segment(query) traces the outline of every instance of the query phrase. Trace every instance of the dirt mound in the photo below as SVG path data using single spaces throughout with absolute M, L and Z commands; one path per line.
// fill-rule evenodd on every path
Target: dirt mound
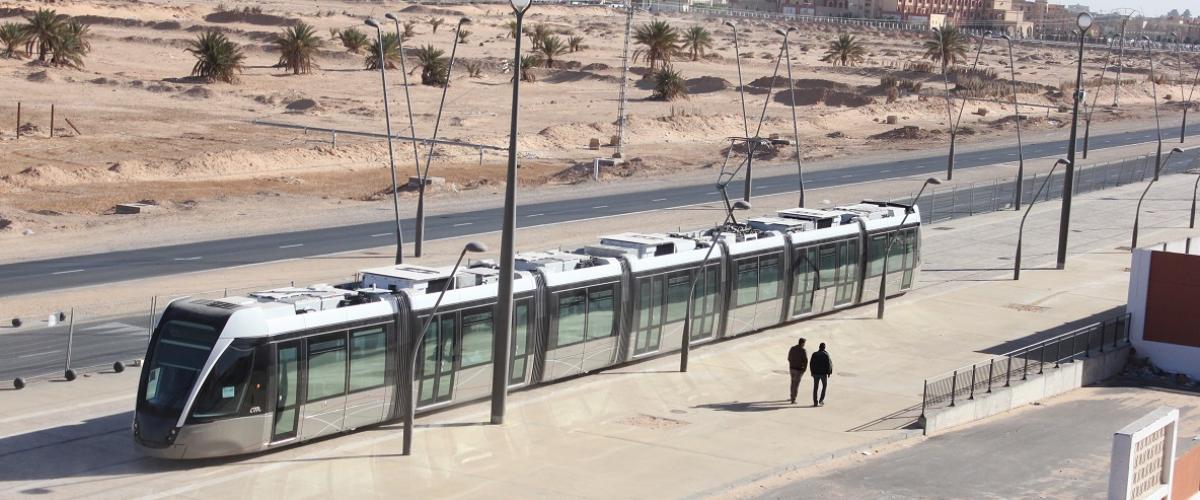
M 748 86 L 765 88 L 773 86 L 776 87 L 786 87 L 788 84 L 788 79 L 780 76 L 772 77 L 762 77 L 754 80 L 748 83 Z
M 318 111 L 323 109 L 316 100 L 306 98 L 302 98 L 288 102 L 285 109 L 289 112 L 301 113 L 311 111 Z
M 827 106 L 859 107 L 872 104 L 876 101 L 872 97 L 853 92 L 841 91 L 824 88 L 798 88 L 791 92 L 784 90 L 776 93 L 774 97 L 775 101 L 783 105 L 804 106 L 823 103 Z
M 686 80 L 685 84 L 689 94 L 699 94 L 715 92 L 727 90 L 733 87 L 730 82 L 722 78 L 709 76 L 705 76 Z
M 202 99 L 207 99 L 213 97 L 214 93 L 209 89 L 204 87 L 198 86 L 194 86 L 180 94 L 187 97 Z
M 601 63 L 592 63 L 581 67 L 580 69 L 584 71 L 600 71 L 612 69 L 609 65 Z
M 30 74 L 26 77 L 27 80 L 33 82 L 56 82 L 61 81 L 57 76 L 50 73 L 46 70 L 40 70 L 42 71 L 37 71 Z
M 209 14 L 204 17 L 204 21 L 215 23 L 242 23 L 267 26 L 291 26 L 301 21 L 297 19 L 257 12 L 247 11 L 220 11 Z
M 867 137 L 870 139 L 889 140 L 915 140 L 928 139 L 934 136 L 930 131 L 923 130 L 916 126 L 905 126 L 886 132 Z
M 401 13 L 415 14 L 455 16 L 465 16 L 464 12 L 456 10 L 430 7 L 422 5 L 412 5 L 400 10 Z
M 95 15 L 81 15 L 72 17 L 72 21 L 78 21 L 90 25 L 105 25 L 125 27 L 139 27 L 145 24 L 141 21 L 136 19 L 111 17 Z
M 586 80 L 597 81 L 611 83 L 620 83 L 620 77 L 599 74 L 588 71 L 574 70 L 564 70 L 560 71 L 556 71 L 552 74 L 540 80 L 549 83 L 568 83 Z

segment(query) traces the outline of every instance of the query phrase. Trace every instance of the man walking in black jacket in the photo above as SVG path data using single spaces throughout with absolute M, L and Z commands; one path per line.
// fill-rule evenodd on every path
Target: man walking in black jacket
M 823 406 L 827 385 L 828 377 L 833 374 L 832 363 L 831 359 L 826 349 L 825 343 L 819 344 L 819 350 L 812 355 L 810 365 L 811 369 L 810 372 L 814 380 L 813 393 L 813 406 Z M 820 389 L 820 396 L 818 399 L 818 386 Z
M 789 351 L 788 356 L 788 361 L 790 369 L 791 380 L 790 391 L 790 400 L 793 405 L 796 401 L 798 388 L 803 375 L 807 368 L 808 364 L 808 356 L 804 347 L 806 339 L 800 338 L 797 345 L 793 346 Z

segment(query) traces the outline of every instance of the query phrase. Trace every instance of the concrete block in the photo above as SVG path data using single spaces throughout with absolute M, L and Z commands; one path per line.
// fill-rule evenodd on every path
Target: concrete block
M 597 138 L 591 138 L 589 141 L 589 149 L 594 150 L 598 150 L 600 147 L 600 140 Z
M 898 123 L 898 117 L 895 115 L 888 115 L 886 118 L 886 124 L 893 125 Z
M 141 203 L 127 203 L 123 204 L 119 204 L 114 207 L 114 213 L 123 215 L 128 214 L 138 214 L 158 208 L 156 205 Z

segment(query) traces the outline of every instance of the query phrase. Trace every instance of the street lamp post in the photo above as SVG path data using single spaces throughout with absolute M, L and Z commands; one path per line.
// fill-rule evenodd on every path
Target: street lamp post
M 793 27 L 788 27 L 786 31 L 778 28 L 775 33 L 781 34 L 784 38 L 785 58 L 786 57 L 789 86 L 789 100 L 791 109 L 794 133 L 794 145 L 798 176 L 799 190 L 799 197 L 798 206 L 802 208 L 805 204 L 805 199 L 804 180 L 797 118 L 794 88 L 794 84 L 788 39 L 791 32 L 797 30 Z
M 1194 186 L 1190 212 L 1189 226 L 1190 230 L 1195 228 L 1197 198 L 1197 193 L 1200 188 L 1200 170 L 1194 170 L 1190 173 L 1196 174 L 1197 176 Z
M 905 209 L 905 213 L 897 227 L 896 231 L 889 239 L 888 244 L 883 255 L 882 272 L 880 276 L 881 283 L 880 284 L 878 302 L 877 319 L 881 319 L 884 317 L 886 296 L 887 266 L 892 246 L 898 238 L 901 233 L 903 226 L 911 212 L 909 209 Z M 943 182 L 938 179 L 932 177 L 926 179 L 912 202 L 912 207 L 917 207 L 920 198 L 928 185 L 939 185 Z
M 512 328 L 514 270 L 514 249 L 516 208 L 517 130 L 519 103 L 519 91 L 521 79 L 521 38 L 523 17 L 531 5 L 533 0 L 509 0 L 516 15 L 516 34 L 514 53 L 514 71 L 506 187 L 501 246 L 500 273 L 498 289 L 497 318 L 497 333 L 494 337 L 493 350 L 494 367 L 492 385 L 491 424 L 502 424 L 504 420 L 509 374 Z
M 1180 90 L 1179 99 L 1183 99 L 1184 89 L 1186 83 L 1185 74 L 1182 57 L 1182 43 L 1177 33 L 1173 32 L 1171 34 L 1174 40 L 1175 44 L 1177 60 L 1176 64 L 1179 75 L 1179 84 Z M 1180 139 L 1181 144 L 1185 142 L 1185 133 L 1187 106 L 1191 103 L 1185 100 L 1183 114 L 1183 121 L 1181 122 Z
M 1012 39 L 1008 34 L 1002 34 L 999 38 L 1006 39 L 1010 62 L 1010 77 L 1012 90 L 1017 139 L 1018 143 L 1018 170 L 1016 178 L 1014 209 L 1019 210 L 1022 202 L 1024 161 L 1023 160 L 1023 144 L 1021 130 L 1021 116 L 1019 112 L 1019 102 L 1018 89 L 1015 77 L 1015 62 L 1013 54 Z
M 950 128 L 950 145 L 947 170 L 947 180 L 952 180 L 953 171 L 955 163 L 955 152 L 956 138 L 967 101 L 966 99 L 962 99 L 960 103 L 960 109 L 955 121 Z M 990 35 L 990 31 L 983 36 L 979 38 L 976 55 L 971 68 L 972 72 L 976 68 L 981 54 L 982 47 L 986 38 Z M 949 92 L 948 79 L 945 74 L 945 68 L 943 72 L 946 82 L 947 93 Z
M 1139 230 L 1140 216 L 1140 209 L 1146 195 L 1151 187 L 1158 178 L 1159 170 L 1166 166 L 1166 162 L 1157 166 L 1155 174 L 1144 190 L 1138 202 L 1135 212 L 1135 218 L 1132 233 L 1132 239 L 1130 249 L 1131 253 L 1137 247 L 1137 243 Z M 1168 162 L 1173 154 L 1177 152 L 1182 152 L 1182 149 L 1176 147 L 1171 150 L 1165 161 Z
M 1119 46 L 1114 93 L 1113 108 L 1118 107 L 1119 103 L 1119 93 L 1121 84 L 1121 80 L 1123 57 L 1123 52 L 1126 33 L 1126 26 L 1132 14 L 1132 11 L 1122 19 L 1119 37 Z
M 1079 112 L 1080 105 L 1084 98 L 1084 93 L 1082 89 L 1082 73 L 1084 41 L 1087 31 L 1091 28 L 1093 19 L 1090 13 L 1082 12 L 1077 17 L 1077 25 L 1079 29 L 1079 36 L 1077 70 L 1072 119 L 1067 156 L 1066 172 L 1064 177 L 1063 198 L 1059 233 L 1057 259 L 1057 270 L 1065 268 L 1073 187 Z
M 745 94 L 740 57 L 740 50 L 737 26 L 731 21 L 725 21 L 724 24 L 732 29 L 735 52 L 735 60 L 737 68 L 738 78 L 738 88 L 743 117 L 744 137 L 750 138 L 748 127 L 748 116 L 745 99 Z M 752 185 L 752 174 L 753 150 L 748 143 L 747 148 L 750 153 L 747 162 L 746 177 L 744 183 L 744 201 L 749 202 Z
M 1085 106 L 1085 125 L 1082 155 L 1083 159 L 1087 159 L 1089 151 L 1090 126 L 1100 93 L 1100 89 L 1102 89 L 1104 77 L 1106 72 L 1111 54 L 1111 48 L 1112 41 L 1109 39 L 1104 63 L 1097 86 L 1097 89 L 1093 98 L 1093 102 L 1090 107 Z
M 462 17 L 456 25 L 453 45 L 447 68 L 439 105 L 423 171 L 419 173 L 418 202 L 416 221 L 414 255 L 421 258 L 425 221 L 424 203 L 430 168 L 434 153 L 446 97 L 450 83 L 453 68 L 456 55 L 456 51 L 462 26 L 470 23 L 470 18 Z
M 1068 163 L 1065 159 L 1059 159 L 1052 167 L 1030 203 L 1029 203 L 1019 225 L 1018 236 L 1014 261 L 1014 269 L 1013 280 L 1020 280 L 1021 263 L 1023 239 L 1023 229 L 1027 218 L 1032 208 L 1047 185 L 1052 178 L 1054 172 L 1060 164 L 1064 165 Z
M 693 276 L 688 298 L 681 344 L 680 372 L 687 372 L 690 349 L 690 342 L 692 317 L 694 313 L 694 294 L 696 285 L 701 277 L 706 275 L 706 268 L 714 249 L 719 245 L 721 236 L 727 224 L 723 224 L 714 230 L 712 243 L 701 262 L 699 275 Z M 736 201 L 729 209 L 732 216 L 732 210 L 749 210 L 752 206 L 744 201 Z
M 415 172 L 419 181 L 424 184 L 419 156 L 419 149 L 417 136 L 415 130 L 415 123 L 413 115 L 406 69 L 404 39 L 397 16 L 387 12 L 384 16 L 393 21 L 396 36 L 400 62 L 400 67 L 405 98 L 406 109 L 410 126 L 410 134 L 413 150 Z M 423 186 L 419 191 L 417 217 L 416 239 L 420 242 L 423 238 L 423 225 L 424 194 Z M 420 243 L 416 243 L 415 256 L 420 258 L 421 254 Z M 393 193 L 397 192 L 394 186 Z
M 1154 69 L 1153 53 L 1151 49 L 1151 40 L 1149 36 L 1145 35 L 1142 36 L 1149 63 L 1149 75 L 1152 85 L 1152 90 L 1153 106 L 1156 123 L 1157 142 L 1156 155 L 1156 167 L 1154 173 L 1154 180 L 1158 180 L 1163 158 L 1162 155 L 1163 142 L 1160 122 L 1159 117 L 1159 110 L 1157 96 L 1157 84 Z
M 412 339 L 413 343 L 409 359 L 409 377 L 406 389 L 406 399 L 408 407 L 404 417 L 404 428 L 402 454 L 407 456 L 411 454 L 415 413 L 417 404 L 416 399 L 417 368 L 418 356 L 426 334 L 429 327 L 436 317 L 442 301 L 447 291 L 452 288 L 452 284 L 463 259 L 468 252 L 475 253 L 481 253 L 487 251 L 487 247 L 483 243 L 469 242 L 462 250 L 449 275 L 448 282 L 442 289 L 428 317 L 424 322 L 419 335 Z
M 375 19 L 366 19 L 365 24 L 376 29 L 379 54 L 379 66 L 382 84 L 386 128 L 390 170 L 391 170 L 392 194 L 396 232 L 396 245 L 395 264 L 403 263 L 402 236 L 402 229 L 400 224 L 399 211 L 397 179 L 395 165 L 387 90 L 386 69 L 387 63 L 385 49 L 382 38 L 381 26 Z
M 1185 102 L 1182 118 L 1181 129 L 1181 137 L 1180 142 L 1183 143 L 1185 139 L 1186 129 L 1186 121 L 1188 112 L 1192 105 L 1192 100 L 1198 81 L 1200 81 L 1200 69 L 1198 67 L 1193 79 L 1193 84 L 1189 90 L 1187 99 Z

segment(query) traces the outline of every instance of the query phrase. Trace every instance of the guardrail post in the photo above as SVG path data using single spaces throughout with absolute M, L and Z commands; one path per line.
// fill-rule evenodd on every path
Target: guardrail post
M 930 198 L 928 222 L 931 223 L 935 220 L 934 216 L 937 199 L 936 192 L 935 188 L 931 193 Z
M 66 351 L 64 371 L 66 378 L 70 381 L 74 379 L 74 374 L 71 370 L 71 364 L 73 345 L 74 321 L 74 309 L 70 308 L 70 315 L 68 333 L 68 343 Z
M 1006 379 L 1005 383 L 1005 387 L 1009 387 L 1011 382 L 1012 360 L 1012 356 L 1010 355 L 1007 360 Z
M 1056 353 L 1055 368 L 1059 368 L 1059 363 L 1062 358 L 1061 354 L 1062 340 L 1056 343 Z M 1072 336 L 1072 341 L 1074 338 Z
M 976 186 L 974 182 L 970 186 L 970 196 L 968 202 L 968 210 L 969 216 L 974 216 L 974 204 L 976 192 Z
M 991 211 L 995 212 L 997 210 L 997 206 L 998 200 L 997 202 L 998 192 L 998 179 L 993 181 L 992 202 L 992 207 Z
M 153 331 L 157 295 L 152 296 L 152 298 L 148 318 L 148 326 L 147 333 L 148 337 L 152 335 Z
M 957 381 L 957 370 L 955 370 L 952 375 L 951 401 L 949 406 L 954 408 L 956 400 L 955 395 L 956 397 Z
M 994 372 L 994 359 L 989 361 L 988 389 L 987 393 L 991 394 L 992 390 L 992 383 Z
M 1089 329 L 1088 333 L 1085 336 L 1085 348 L 1084 352 L 1085 358 L 1090 358 L 1090 338 L 1092 329 Z
M 925 413 L 927 401 L 928 385 L 928 381 L 927 379 L 923 381 L 922 407 L 921 405 L 921 417 L 923 418 L 925 417 Z
M 976 383 L 976 374 L 977 372 L 976 365 L 973 364 L 971 368 L 971 379 L 970 394 L 969 399 L 972 400 L 974 399 L 974 395 Z
M 1041 347 L 1039 359 L 1039 375 L 1044 373 L 1045 355 L 1046 346 L 1044 343 Z
M 1104 354 L 1104 348 L 1105 336 L 1108 322 L 1105 320 L 1101 322 L 1100 333 L 1099 352 Z

